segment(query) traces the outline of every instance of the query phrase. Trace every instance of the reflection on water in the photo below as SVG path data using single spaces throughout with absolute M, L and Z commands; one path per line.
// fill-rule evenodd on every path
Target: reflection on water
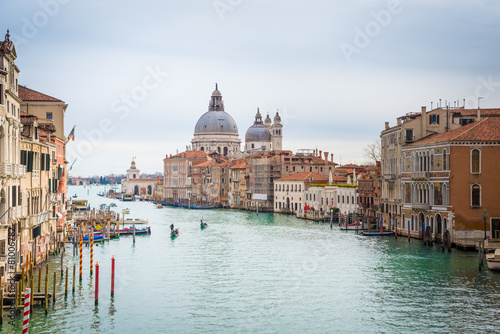
M 418 241 L 407 242 L 405 238 L 367 238 L 324 224 L 295 219 L 290 216 L 228 210 L 190 210 L 175 208 L 157 209 L 151 202 L 120 202 L 95 196 L 104 188 L 70 187 L 69 194 L 77 193 L 80 200 L 88 197 L 93 208 L 105 203 L 117 202 L 117 212 L 128 206 L 131 210 L 130 218 L 148 218 L 152 229 L 150 236 L 136 236 L 135 245 L 130 235 L 101 244 L 94 249 L 94 261 L 100 263 L 99 303 L 96 308 L 94 301 L 94 277 L 89 276 L 89 248 L 83 250 L 83 281 L 79 282 L 77 273 L 76 292 L 70 292 L 66 301 L 62 302 L 64 285 L 59 283 L 58 302 L 50 308 L 47 318 L 42 307 L 36 307 L 32 319 L 32 328 L 35 333 L 75 332 L 128 333 L 144 332 L 223 333 L 246 332 L 252 333 L 349 332 L 478 332 L 496 331 L 500 310 L 500 275 L 487 270 L 477 272 L 477 254 L 453 250 L 451 254 L 442 252 L 439 247 L 426 248 Z M 78 256 L 73 256 L 72 247 L 69 243 L 63 262 L 70 267 L 78 263 Z M 111 297 L 111 257 L 116 257 L 115 297 Z M 2 332 L 19 333 L 22 325 L 19 317 L 15 327 L 3 324 Z M 169 233 L 172 222 L 179 228 L 180 236 L 172 241 Z M 54 257 L 51 266 L 60 272 L 60 258 Z M 210 226 L 202 231 L 199 224 L 201 217 Z

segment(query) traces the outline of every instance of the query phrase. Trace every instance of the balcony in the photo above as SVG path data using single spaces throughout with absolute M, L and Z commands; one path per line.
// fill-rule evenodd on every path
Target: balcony
M 423 171 L 419 172 L 414 172 L 411 174 L 411 178 L 412 180 L 421 181 L 428 181 L 430 178 L 430 172 L 426 171 Z
M 412 203 L 412 208 L 413 210 L 422 211 L 426 211 L 430 210 L 430 204 L 428 203 Z
M 0 163 L 0 177 L 1 177 L 24 178 L 26 174 L 26 166 L 18 164 L 6 163 Z
M 383 177 L 385 181 L 390 182 L 394 182 L 396 178 L 396 175 L 394 174 L 384 174 Z

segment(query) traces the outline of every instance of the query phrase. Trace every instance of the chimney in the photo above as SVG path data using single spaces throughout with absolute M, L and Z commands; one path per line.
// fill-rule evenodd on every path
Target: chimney
M 322 150 L 320 150 L 319 153 L 318 157 L 321 158 L 322 154 Z
M 334 162 L 333 159 L 334 155 L 332 152 L 331 157 L 331 162 L 333 163 Z
M 401 125 L 401 118 L 397 118 L 397 124 L 398 126 Z
M 328 162 L 328 158 L 329 152 L 324 152 L 324 156 L 325 158 L 324 159 L 326 164 Z
M 422 106 L 421 109 L 421 134 L 420 138 L 422 138 L 426 136 L 426 126 L 427 122 L 426 115 L 426 106 Z
M 385 128 L 386 130 L 389 129 L 389 122 L 385 122 Z

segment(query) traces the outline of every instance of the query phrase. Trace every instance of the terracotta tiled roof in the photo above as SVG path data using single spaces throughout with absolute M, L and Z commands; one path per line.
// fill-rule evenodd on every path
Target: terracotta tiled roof
M 500 108 L 486 108 L 484 109 L 480 109 L 480 113 L 481 117 L 491 117 L 500 116 Z M 453 110 L 453 112 L 457 112 L 461 114 L 463 116 L 477 116 L 477 109 L 460 109 L 456 110 Z
M 204 151 L 198 150 L 194 150 L 196 151 L 190 151 L 182 152 L 171 157 L 167 157 L 167 159 L 190 158 L 191 159 L 202 159 L 207 157 L 207 155 Z
M 38 101 L 57 102 L 62 102 L 64 101 L 58 99 L 39 92 L 28 88 L 24 86 L 19 85 L 19 91 L 18 95 L 21 100 L 26 101 Z
M 454 130 L 448 132 L 436 134 L 429 136 L 407 146 L 413 146 L 431 143 L 446 142 L 450 141 L 454 142 L 471 141 L 496 142 L 500 141 L 500 117 L 488 117 L 476 122 L 474 122 Z
M 213 163 L 213 161 L 209 160 L 192 166 L 193 167 L 204 167 L 211 166 Z
M 229 168 L 232 169 L 241 169 L 246 168 L 246 162 L 244 161 L 231 167 Z
M 318 182 L 324 181 L 328 181 L 328 177 L 326 176 L 321 175 L 315 172 L 300 172 L 298 173 L 292 174 L 276 180 L 274 181 L 305 181 L 310 180 Z

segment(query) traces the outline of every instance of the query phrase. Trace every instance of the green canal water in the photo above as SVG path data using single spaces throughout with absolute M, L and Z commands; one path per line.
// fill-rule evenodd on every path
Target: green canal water
M 93 207 L 106 203 L 117 202 L 116 212 L 126 207 L 131 209 L 130 218 L 148 218 L 153 232 L 150 236 L 137 236 L 134 245 L 131 236 L 109 241 L 94 248 L 94 260 L 100 263 L 100 299 L 97 307 L 94 303 L 94 281 L 90 276 L 88 247 L 83 251 L 84 277 L 80 284 L 77 279 L 76 292 L 64 298 L 64 285 L 59 282 L 56 304 L 51 306 L 47 316 L 41 307 L 36 307 L 31 319 L 30 333 L 394 333 L 479 333 L 500 331 L 498 324 L 500 317 L 500 275 L 486 269 L 477 271 L 477 254 L 453 249 L 452 253 L 442 253 L 438 246 L 427 248 L 417 240 L 361 237 L 352 232 L 339 231 L 338 227 L 301 220 L 285 215 L 225 210 L 191 210 L 175 208 L 158 209 L 149 202 L 121 202 L 96 196 L 105 187 L 70 187 L 68 195 L 78 194 L 78 199 L 88 199 Z M 116 257 L 115 297 L 110 297 L 111 258 Z M 4 319 L 2 333 L 21 333 L 21 317 L 13 327 Z M 68 246 L 63 261 L 71 267 L 79 260 L 72 256 L 72 246 Z M 169 226 L 172 222 L 181 232 L 176 241 L 169 238 Z M 51 267 L 60 272 L 59 258 L 52 257 Z M 199 221 L 203 217 L 210 227 L 200 231 Z

